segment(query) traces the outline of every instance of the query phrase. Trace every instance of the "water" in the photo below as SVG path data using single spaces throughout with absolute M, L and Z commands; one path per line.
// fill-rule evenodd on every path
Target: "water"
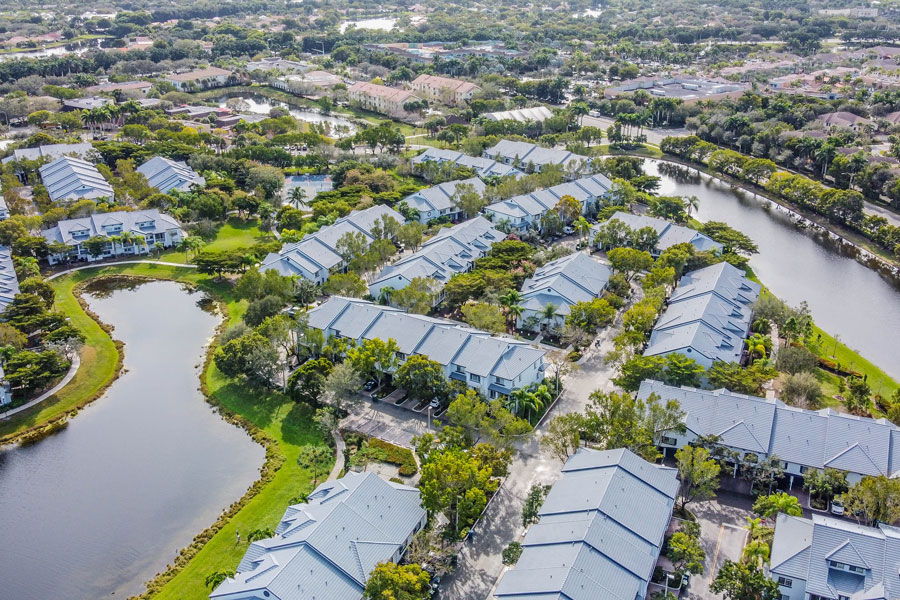
M 298 120 L 325 126 L 326 134 L 332 137 L 342 137 L 356 134 L 357 129 L 353 122 L 343 117 L 295 109 L 285 103 L 268 99 L 263 96 L 252 94 L 241 94 L 219 98 L 217 101 L 220 107 L 226 107 L 227 101 L 236 98 L 241 100 L 245 105 L 240 112 L 248 112 L 254 114 L 268 115 L 271 109 L 275 107 L 283 107 L 288 109 L 290 114 Z
M 64 430 L 31 446 L 0 450 L 0 538 L 5 551 L 0 566 L 0 597 L 21 600 L 80 600 L 140 593 L 145 581 L 164 568 L 195 534 L 214 522 L 221 510 L 240 497 L 257 476 L 265 454 L 244 432 L 220 419 L 197 390 L 204 345 L 213 334 L 220 317 L 203 310 L 203 296 L 172 282 L 153 282 L 126 289 L 110 289 L 107 283 L 85 296 L 92 310 L 115 329 L 114 336 L 125 343 L 125 373 L 111 385 L 106 395 L 77 415 Z
M 397 18 L 373 18 L 371 19 L 367 19 L 355 21 L 346 21 L 341 24 L 339 29 L 340 33 L 344 33 L 347 29 L 351 28 L 388 31 L 394 28 L 397 21 Z
M 61 56 L 69 54 L 81 55 L 91 49 L 99 48 L 99 40 L 96 42 L 79 42 L 74 45 L 68 45 L 56 46 L 48 48 L 32 49 L 24 49 L 21 51 L 4 53 L 0 54 L 0 62 L 23 58 L 44 58 L 54 56 Z
M 762 282 L 784 301 L 795 306 L 806 300 L 817 324 L 830 334 L 839 334 L 842 341 L 897 379 L 900 375 L 900 354 L 896 349 L 896 336 L 900 329 L 900 288 L 894 281 L 863 265 L 853 258 L 852 251 L 821 234 L 796 227 L 785 212 L 766 206 L 769 202 L 758 195 L 740 190 L 704 175 L 699 177 L 693 169 L 688 177 L 659 173 L 659 162 L 647 160 L 645 166 L 646 173 L 662 176 L 660 195 L 697 196 L 701 202 L 696 217 L 702 221 L 723 221 L 750 236 L 759 247 L 759 253 L 751 257 L 750 264 Z

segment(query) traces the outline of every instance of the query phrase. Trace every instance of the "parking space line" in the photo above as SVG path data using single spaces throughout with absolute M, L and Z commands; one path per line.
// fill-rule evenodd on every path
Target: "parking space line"
M 717 562 L 721 543 L 722 535 L 725 529 L 725 525 L 721 523 L 719 530 L 717 541 L 714 553 L 710 571 L 710 576 L 708 581 L 708 585 L 712 585 L 716 572 L 717 566 Z

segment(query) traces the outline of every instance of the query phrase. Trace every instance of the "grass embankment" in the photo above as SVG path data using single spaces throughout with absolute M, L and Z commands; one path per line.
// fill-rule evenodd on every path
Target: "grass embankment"
M 311 474 L 298 466 L 296 460 L 302 445 L 309 444 L 325 444 L 322 435 L 313 425 L 311 408 L 291 401 L 282 394 L 229 379 L 220 373 L 207 357 L 201 386 L 209 402 L 219 408 L 226 419 L 245 428 L 253 437 L 268 448 L 261 477 L 240 500 L 225 510 L 216 523 L 196 536 L 194 540 L 162 574 L 150 582 L 150 590 L 143 595 L 148 598 L 206 599 L 209 591 L 205 586 L 205 578 L 213 571 L 234 569 L 248 546 L 246 536 L 253 529 L 274 528 L 291 498 L 312 490 Z M 99 276 L 123 275 L 184 282 L 193 285 L 217 298 L 228 313 L 225 325 L 239 322 L 247 304 L 231 296 L 231 286 L 190 269 L 151 264 L 137 264 L 100 267 L 77 272 L 52 281 L 57 294 L 57 309 L 63 312 L 84 332 L 88 339 L 76 379 L 62 390 L 54 404 L 35 408 L 35 412 L 26 419 L 15 419 L 2 426 L 21 429 L 64 413 L 98 396 L 114 380 L 121 353 L 105 330 L 84 311 L 76 296 L 78 284 Z M 236 530 L 241 531 L 242 543 L 236 543 Z
M 883 370 L 840 341 L 836 341 L 834 337 L 815 325 L 813 333 L 817 336 L 821 335 L 820 348 L 820 357 L 834 361 L 843 368 L 860 373 L 865 376 L 873 394 L 879 394 L 886 398 L 890 398 L 900 385 Z M 837 383 L 838 379 L 837 375 L 820 369 L 820 381 L 823 385 L 823 391 L 829 398 L 838 393 Z
M 269 241 L 273 239 L 272 235 L 261 230 L 258 219 L 242 219 L 238 217 L 230 217 L 218 230 L 215 240 L 202 247 L 201 251 L 227 251 L 239 248 L 248 248 L 259 242 Z M 187 263 L 185 253 L 173 249 L 161 253 L 160 260 L 172 262 Z

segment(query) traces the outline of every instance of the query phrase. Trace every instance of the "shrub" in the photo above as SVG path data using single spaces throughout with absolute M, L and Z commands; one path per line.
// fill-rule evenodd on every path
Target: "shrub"
M 379 459 L 387 463 L 400 466 L 398 472 L 401 476 L 408 477 L 416 474 L 417 470 L 417 465 L 413 453 L 408 449 L 400 447 L 376 438 L 370 438 L 368 441 L 368 447 L 378 452 Z

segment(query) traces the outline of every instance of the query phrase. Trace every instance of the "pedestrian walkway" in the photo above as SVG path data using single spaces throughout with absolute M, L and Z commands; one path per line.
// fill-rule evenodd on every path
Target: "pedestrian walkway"
M 339 432 L 332 432 L 332 436 L 335 443 L 336 454 L 336 458 L 334 466 L 328 477 L 329 481 L 339 478 L 345 466 L 344 456 L 345 444 Z
M 197 265 L 161 261 L 147 260 L 126 260 L 122 261 L 118 261 L 97 263 L 85 265 L 64 270 L 47 277 L 46 280 L 52 280 L 71 273 L 83 270 L 126 264 L 148 264 L 170 266 L 176 267 L 196 269 Z
M 6 420 L 18 413 L 26 410 L 40 403 L 55 394 L 69 383 L 74 377 L 81 363 L 80 355 L 76 353 L 71 363 L 69 370 L 62 380 L 51 389 L 25 404 L 0 414 L 0 420 Z

